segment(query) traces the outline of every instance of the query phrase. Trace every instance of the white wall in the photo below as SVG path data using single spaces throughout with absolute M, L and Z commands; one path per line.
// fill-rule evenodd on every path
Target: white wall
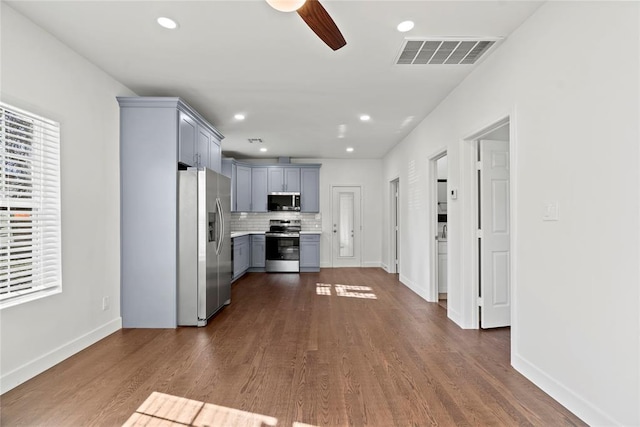
M 362 267 L 381 267 L 382 207 L 382 160 L 352 159 L 294 159 L 293 163 L 311 163 L 322 164 L 320 171 L 320 208 L 322 216 L 321 267 L 332 267 L 331 251 L 332 220 L 331 215 L 331 187 L 337 185 L 361 187 L 363 228 L 362 233 Z
M 57 295 L 5 309 L 0 312 L 1 326 L 0 364 L 1 392 L 6 391 L 120 328 L 119 193 L 119 111 L 115 96 L 133 93 L 2 2 L 1 7 L 1 94 L 3 102 L 28 110 L 59 122 L 61 126 L 62 261 L 62 293 Z M 103 296 L 109 297 L 110 309 L 102 312 L 101 305 Z
M 429 156 L 446 147 L 449 155 L 449 187 L 459 188 L 459 200 L 449 205 L 449 316 L 464 327 L 476 327 L 469 321 L 475 299 L 469 287 L 472 271 L 467 248 L 473 244 L 472 229 L 464 214 L 473 207 L 468 204 L 472 160 L 465 138 L 510 114 L 512 135 L 513 232 L 515 237 L 513 272 L 512 365 L 591 425 L 640 425 L 640 248 L 640 231 L 639 74 L 639 34 L 640 2 L 547 2 L 517 30 L 396 148 L 383 159 L 384 182 L 401 176 L 401 253 L 401 280 L 424 297 L 429 294 L 429 230 L 427 218 Z M 559 202 L 560 221 L 542 222 L 542 205 L 549 200 Z M 383 262 L 387 262 L 389 241 L 385 234 L 383 242 Z

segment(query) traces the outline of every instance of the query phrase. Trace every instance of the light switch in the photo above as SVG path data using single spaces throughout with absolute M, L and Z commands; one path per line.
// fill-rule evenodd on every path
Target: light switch
M 450 196 L 452 200 L 456 200 L 457 198 L 457 189 L 451 189 L 450 192 Z
M 556 202 L 552 202 L 548 203 L 545 203 L 544 207 L 543 216 L 543 221 L 558 221 L 559 219 L 559 212 L 558 203 Z

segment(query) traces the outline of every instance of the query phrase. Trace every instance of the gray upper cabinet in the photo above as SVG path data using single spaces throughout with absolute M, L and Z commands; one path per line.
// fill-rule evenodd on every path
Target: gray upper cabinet
M 236 165 L 236 176 L 235 185 L 236 195 L 235 200 L 236 204 L 235 211 L 240 212 L 250 212 L 252 200 L 251 199 L 252 194 L 251 191 L 252 168 L 248 166 Z
M 320 190 L 319 175 L 319 168 L 301 168 L 300 174 L 301 178 L 301 212 L 315 213 L 320 211 L 319 190 Z
M 221 141 L 217 140 L 212 135 L 211 142 L 209 146 L 209 169 L 213 170 L 219 173 L 223 172 L 222 171 L 221 160 Z
M 284 169 L 284 180 L 285 190 L 283 191 L 290 192 L 301 192 L 300 179 L 300 168 L 296 167 L 288 167 Z
M 209 147 L 211 143 L 211 135 L 205 128 L 199 127 L 198 131 L 196 159 L 196 164 L 193 166 L 204 167 L 209 168 Z
M 252 182 L 251 183 L 251 212 L 267 212 L 267 172 L 268 168 L 262 167 L 253 167 L 251 171 Z
M 206 122 L 196 120 L 193 116 L 183 111 L 180 111 L 179 118 L 179 155 L 178 162 L 188 166 L 209 168 L 217 172 L 221 172 L 221 151 L 220 147 L 222 136 Z
M 179 157 L 178 161 L 186 165 L 193 166 L 197 161 L 197 146 L 196 142 L 197 140 L 198 126 L 194 119 L 184 112 L 180 110 L 179 115 Z
M 268 212 L 267 199 L 268 194 L 274 192 L 299 192 L 301 196 L 301 212 L 316 213 L 320 211 L 320 200 L 319 195 L 320 187 L 319 178 L 320 164 L 296 164 L 296 166 L 282 166 L 246 163 L 229 158 L 225 158 L 222 162 L 222 173 L 230 177 L 232 185 L 232 212 Z
M 209 131 L 209 141 L 221 141 L 223 136 L 192 108 L 177 97 L 117 97 L 120 107 L 120 240 L 121 315 L 124 328 L 175 328 L 177 324 L 177 272 L 178 266 L 177 251 L 178 171 L 179 163 L 193 167 L 197 161 L 200 128 Z M 208 153 L 208 158 L 211 163 L 211 144 Z
M 269 167 L 268 170 L 268 193 L 277 192 L 281 192 L 285 191 L 284 186 L 284 169 L 280 167 Z
M 300 167 L 268 167 L 268 192 L 300 192 Z

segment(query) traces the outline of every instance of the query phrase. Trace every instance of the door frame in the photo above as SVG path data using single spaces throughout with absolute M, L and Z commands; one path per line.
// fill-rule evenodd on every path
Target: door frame
M 517 321 L 515 314 L 517 310 L 515 297 L 517 289 L 516 276 L 517 256 L 515 251 L 517 238 L 517 214 L 516 210 L 517 202 L 517 160 L 517 149 L 515 113 L 512 112 L 482 127 L 462 140 L 460 162 L 462 174 L 459 202 L 461 202 L 461 262 L 462 267 L 461 282 L 463 327 L 473 329 L 479 329 L 480 322 L 478 298 L 479 292 L 479 259 L 480 251 L 477 239 L 479 199 L 477 194 L 478 184 L 478 176 L 476 166 L 478 151 L 478 141 L 497 129 L 509 123 L 510 201 L 509 212 L 511 224 L 510 243 L 511 250 L 510 265 L 511 305 L 511 328 Z M 514 340 L 512 339 L 512 350 L 514 347 Z M 515 334 L 512 329 L 512 338 Z
M 436 238 L 438 231 L 438 218 L 437 205 L 438 201 L 437 184 L 438 177 L 437 170 L 437 161 L 447 155 L 447 148 L 444 147 L 431 154 L 429 158 L 428 176 L 429 182 L 428 186 L 430 196 L 428 199 L 429 209 L 428 207 L 429 217 L 428 216 L 429 225 L 430 255 L 429 259 L 430 271 L 430 284 L 427 294 L 431 302 L 438 302 L 438 242 Z M 449 274 L 451 262 L 447 261 L 447 269 Z
M 363 247 L 362 243 L 363 239 L 363 217 L 364 213 L 362 207 L 363 192 L 364 192 L 362 185 L 332 185 L 330 187 L 330 192 L 331 226 L 331 230 L 333 230 L 334 210 L 335 209 L 333 197 L 335 188 L 358 188 L 360 193 L 360 198 L 359 202 L 360 206 L 360 214 L 358 219 L 360 228 L 356 238 L 353 243 L 359 245 L 359 254 L 358 267 L 362 267 L 363 263 Z M 335 260 L 335 233 L 331 232 L 331 267 L 336 269 Z
M 400 246 L 398 243 L 400 232 L 400 222 L 401 214 L 400 216 L 399 189 L 399 177 L 396 177 L 389 182 L 390 188 L 390 244 L 389 261 L 388 272 L 392 274 L 399 274 L 400 256 Z M 394 229 L 397 224 L 398 230 Z M 398 264 L 395 263 L 397 258 Z M 394 193 L 398 193 L 397 197 Z

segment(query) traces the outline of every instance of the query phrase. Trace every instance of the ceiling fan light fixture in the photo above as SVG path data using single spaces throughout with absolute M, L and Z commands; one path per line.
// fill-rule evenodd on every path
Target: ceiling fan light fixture
M 409 20 L 405 21 L 404 21 L 399 24 L 398 23 L 397 30 L 400 32 L 407 32 L 413 29 L 414 27 L 414 22 Z
M 165 17 L 161 17 L 157 18 L 157 23 L 164 28 L 169 29 L 176 29 L 178 26 L 177 22 L 172 19 Z
M 284 12 L 293 12 L 297 10 L 304 5 L 306 0 L 266 0 L 269 5 L 273 8 L 279 11 Z

